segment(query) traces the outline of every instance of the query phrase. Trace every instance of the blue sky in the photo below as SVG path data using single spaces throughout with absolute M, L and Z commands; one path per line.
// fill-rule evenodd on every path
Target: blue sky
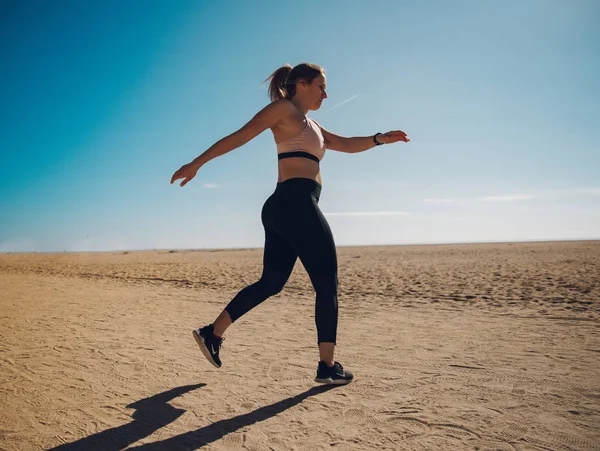
M 259 212 L 277 181 L 276 149 L 270 130 L 244 146 L 206 164 L 189 185 L 168 184 L 173 172 L 223 137 L 237 130 L 269 102 L 264 79 L 280 65 L 313 62 L 326 68 L 329 96 L 320 110 L 308 114 L 332 132 L 345 136 L 361 136 L 397 129 L 407 132 L 412 142 L 383 146 L 353 155 L 328 150 L 322 164 L 323 190 L 320 205 L 332 228 L 337 245 L 357 245 L 575 239 L 600 238 L 600 156 L 597 131 L 600 120 L 600 4 L 595 1 L 349 1 L 261 2 L 231 1 L 6 1 L 0 4 L 0 95 L 3 106 L 0 110 L 0 251 L 94 251 L 136 249 L 262 247 L 265 241 Z

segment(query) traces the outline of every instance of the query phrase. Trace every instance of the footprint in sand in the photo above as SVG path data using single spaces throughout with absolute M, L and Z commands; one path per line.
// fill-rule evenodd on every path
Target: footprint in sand
M 520 439 L 521 442 L 545 449 L 558 450 L 600 450 L 600 446 L 596 443 L 590 440 L 563 433 L 545 434 L 543 438 L 529 434 Z
M 381 421 L 363 409 L 352 408 L 345 411 L 343 415 L 345 422 L 350 423 L 356 424 L 361 423 L 366 423 L 371 425 L 380 424 Z
M 519 440 L 526 435 L 529 429 L 527 426 L 511 423 L 494 435 L 500 439 L 507 442 L 511 442 Z

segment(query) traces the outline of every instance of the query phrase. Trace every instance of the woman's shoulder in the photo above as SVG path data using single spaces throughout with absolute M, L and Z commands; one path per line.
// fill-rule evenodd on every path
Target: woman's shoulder
M 292 114 L 296 112 L 296 108 L 292 101 L 288 99 L 284 98 L 275 101 L 270 104 L 275 108 L 280 111 L 281 114 Z
M 260 114 L 271 117 L 276 118 L 278 122 L 282 120 L 287 120 L 295 112 L 293 103 L 287 99 L 278 99 L 265 106 L 258 114 Z

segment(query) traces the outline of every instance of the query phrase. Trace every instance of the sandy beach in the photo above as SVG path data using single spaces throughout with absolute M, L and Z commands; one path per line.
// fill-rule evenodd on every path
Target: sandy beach
M 262 249 L 206 251 L 198 250 L 0 255 L 0 450 L 123 450 L 326 450 L 600 450 L 600 241 L 556 242 L 338 248 L 340 310 L 336 359 L 355 374 L 356 380 L 346 387 L 321 387 L 313 382 L 318 358 L 314 320 L 314 290 L 299 260 L 285 289 L 246 315 L 228 330 L 221 354 L 224 366 L 218 370 L 205 361 L 192 336 L 192 330 L 212 320 L 241 288 L 259 279 L 262 267 Z

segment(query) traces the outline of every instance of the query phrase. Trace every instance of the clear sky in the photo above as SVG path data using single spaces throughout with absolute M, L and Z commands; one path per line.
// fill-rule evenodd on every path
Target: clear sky
M 320 205 L 332 228 L 337 245 L 477 242 L 600 238 L 600 3 L 594 0 L 428 1 L 195 1 L 33 1 L 9 0 L 0 2 L 0 151 L 0 251 L 91 251 L 135 249 L 262 247 L 265 241 L 259 212 L 278 181 L 276 151 L 272 134 L 268 130 L 244 146 L 206 164 L 185 188 L 169 184 L 172 173 L 223 137 L 239 129 L 269 102 L 264 78 L 281 65 L 313 62 L 326 68 L 329 99 L 311 116 L 332 132 L 345 136 L 364 136 L 396 129 L 407 132 L 412 142 L 378 147 L 355 155 L 328 150 L 322 163 L 323 190 Z

